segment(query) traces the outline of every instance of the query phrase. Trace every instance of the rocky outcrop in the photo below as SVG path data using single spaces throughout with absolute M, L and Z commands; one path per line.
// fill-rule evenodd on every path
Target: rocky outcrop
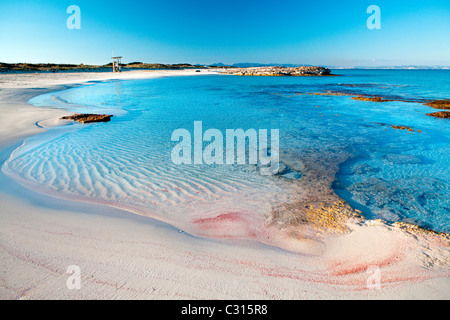
M 61 117 L 60 119 L 65 120 L 72 120 L 77 121 L 82 123 L 103 122 L 109 122 L 111 118 L 114 115 L 96 114 L 73 114 L 75 115 Z
M 334 191 L 332 187 L 335 178 L 341 164 L 349 159 L 350 154 L 342 150 L 337 152 L 335 148 L 327 149 L 322 145 L 307 152 L 301 149 L 281 153 L 282 162 L 290 169 L 301 173 L 301 179 L 282 179 L 279 183 L 288 184 L 292 194 L 289 202 L 281 203 L 273 207 L 268 222 L 268 226 L 283 230 L 292 238 L 301 239 L 307 238 L 312 239 L 318 239 L 328 233 L 341 234 L 350 232 L 349 221 L 358 222 L 363 219 L 360 211 L 354 209 L 340 198 Z
M 426 115 L 435 117 L 440 118 L 450 118 L 450 111 L 441 111 L 439 112 L 429 113 Z
M 401 125 L 389 125 L 385 123 L 376 122 L 374 124 L 382 126 L 389 126 L 394 129 L 399 130 L 407 130 L 409 132 L 414 132 L 415 130 L 419 133 L 423 132 L 419 129 L 415 129 L 409 126 Z
M 432 107 L 436 109 L 439 109 L 450 110 L 450 100 L 433 100 L 425 103 L 425 105 Z
M 381 102 L 385 102 L 394 101 L 396 100 L 392 100 L 377 96 L 371 96 L 359 95 L 355 97 L 353 97 L 350 99 L 364 101 Z
M 429 106 L 436 109 L 450 110 L 450 100 L 446 99 L 436 100 L 428 100 L 420 98 L 409 98 L 398 96 L 386 96 L 372 95 L 356 92 L 348 91 L 344 92 L 336 91 L 329 91 L 325 92 L 310 92 L 302 93 L 298 92 L 293 95 L 299 95 L 306 94 L 310 95 L 333 96 L 350 96 L 352 100 L 364 101 L 379 102 L 393 102 L 397 101 L 400 102 L 421 103 L 424 105 Z M 440 118 L 450 118 L 450 111 L 438 111 L 440 112 L 429 113 L 426 115 Z M 411 128 L 406 126 L 396 126 L 392 125 L 393 128 L 402 130 L 415 131 Z M 421 132 L 420 129 L 416 131 Z
M 409 126 L 399 125 L 391 125 L 392 128 L 399 130 L 406 130 L 410 132 L 414 132 L 414 129 L 413 128 Z M 419 129 L 418 132 L 421 132 Z
M 323 76 L 332 75 L 329 69 L 323 67 L 311 66 L 305 66 L 303 67 L 261 67 L 239 68 L 235 68 L 224 71 L 221 73 L 229 74 L 245 76 Z

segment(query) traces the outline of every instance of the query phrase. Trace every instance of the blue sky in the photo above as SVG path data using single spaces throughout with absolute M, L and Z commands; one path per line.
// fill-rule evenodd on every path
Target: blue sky
M 122 55 L 125 62 L 137 61 L 167 63 L 194 63 L 209 64 L 219 62 L 295 63 L 334 66 L 440 65 L 450 66 L 450 0 L 368 1 L 343 0 L 337 1 L 269 0 L 247 1 L 243 0 L 203 1 L 188 0 L 106 1 L 65 0 L 42 1 L 0 0 L 0 62 L 40 62 L 102 64 L 108 63 L 113 49 L 115 55 Z M 370 5 L 378 5 L 381 10 L 381 29 L 369 30 L 365 24 L 370 15 L 365 12 Z M 69 5 L 78 5 L 81 10 L 81 29 L 69 30 L 65 24 L 70 15 L 66 11 Z

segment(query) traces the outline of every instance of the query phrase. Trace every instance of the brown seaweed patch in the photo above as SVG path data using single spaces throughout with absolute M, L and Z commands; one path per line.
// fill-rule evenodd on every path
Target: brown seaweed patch
M 450 246 L 450 234 L 444 232 L 440 232 L 429 229 L 422 226 L 417 225 L 408 223 L 406 222 L 394 222 L 393 225 L 394 226 L 398 228 L 402 229 L 414 234 L 432 234 L 441 237 L 446 240 L 449 241 L 448 245 Z
M 291 236 L 299 234 L 303 237 L 316 237 L 326 232 L 341 234 L 349 232 L 348 223 L 350 218 L 360 218 L 360 212 L 354 209 L 337 195 L 331 187 L 340 165 L 349 158 L 350 154 L 337 145 L 329 150 L 323 148 L 303 150 L 292 150 L 282 153 L 283 162 L 293 169 L 302 173 L 302 177 L 298 180 L 291 181 L 292 196 L 291 201 L 281 203 L 271 209 L 270 226 L 283 230 Z
M 364 101 L 381 102 L 398 101 L 400 100 L 395 100 L 383 98 L 378 96 L 372 96 L 358 95 L 360 96 L 353 97 L 350 99 Z
M 350 231 L 347 225 L 349 218 L 356 218 L 361 219 L 361 215 L 344 201 L 342 200 L 331 204 L 327 204 L 322 202 L 318 203 L 312 203 L 308 201 L 299 201 L 291 203 L 284 203 L 273 211 L 271 224 L 279 228 L 288 229 L 292 228 L 296 229 L 303 226 L 306 227 L 311 227 L 317 232 L 332 231 L 338 233 L 347 233 Z

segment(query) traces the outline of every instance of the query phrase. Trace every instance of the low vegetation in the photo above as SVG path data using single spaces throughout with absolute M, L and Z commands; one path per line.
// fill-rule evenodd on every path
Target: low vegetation
M 102 71 L 107 72 L 112 71 L 112 62 L 104 65 L 67 64 L 39 63 L 0 63 L 0 73 L 17 72 L 79 72 Z M 142 62 L 133 62 L 126 64 L 121 64 L 122 70 L 143 70 L 147 69 L 151 70 L 160 69 L 167 69 L 171 70 L 184 69 L 203 69 L 207 67 L 200 65 L 193 65 L 185 63 L 175 64 L 144 63 Z

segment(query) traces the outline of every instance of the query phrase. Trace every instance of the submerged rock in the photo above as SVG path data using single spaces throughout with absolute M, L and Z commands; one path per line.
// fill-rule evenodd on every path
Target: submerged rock
M 422 164 L 424 163 L 424 159 L 422 157 L 414 155 L 402 154 L 388 154 L 383 158 L 392 164 Z
M 364 164 L 360 164 L 354 167 L 352 173 L 354 174 L 361 175 L 371 173 L 376 173 L 380 171 L 380 168 L 376 168 L 369 165 L 362 163 Z
M 406 218 L 401 221 L 401 222 L 416 226 L 427 229 L 431 229 L 431 226 L 428 224 L 422 221 L 416 219 L 410 218 Z
M 65 120 L 72 120 L 77 121 L 82 123 L 103 122 L 109 122 L 111 118 L 114 115 L 96 114 L 73 114 L 75 115 L 61 117 L 60 119 Z

